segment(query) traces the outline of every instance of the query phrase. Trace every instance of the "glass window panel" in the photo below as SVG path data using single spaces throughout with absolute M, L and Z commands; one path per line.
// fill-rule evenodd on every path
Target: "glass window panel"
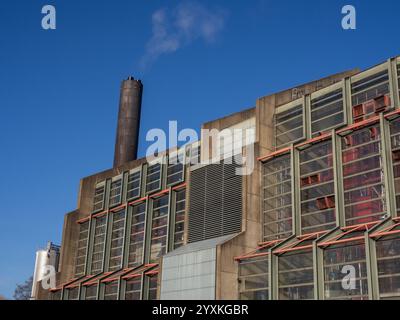
M 368 298 L 367 271 L 365 245 L 361 242 L 352 242 L 338 245 L 336 245 L 329 247 L 324 250 L 324 273 L 325 299 L 330 300 L 367 300 Z M 354 268 L 355 272 L 354 287 L 350 289 L 342 285 L 345 280 L 347 285 L 348 283 L 345 278 L 350 274 L 346 270 L 349 266 Z
M 121 203 L 122 195 L 122 179 L 118 179 L 116 180 L 111 182 L 110 193 L 109 206 L 111 207 L 117 205 Z
M 161 169 L 162 167 L 160 163 L 156 163 L 156 164 L 148 166 L 147 172 L 146 187 L 146 191 L 147 193 L 155 191 L 160 189 L 161 187 Z
M 94 240 L 91 259 L 91 270 L 90 274 L 95 274 L 103 270 L 103 264 L 104 248 L 106 233 L 106 227 L 107 217 L 105 216 L 94 219 L 94 226 L 95 224 L 94 233 Z
M 391 147 L 392 152 L 393 174 L 394 178 L 395 190 L 397 206 L 397 212 L 400 213 L 400 118 L 399 118 L 390 122 Z
M 79 233 L 78 240 L 76 257 L 75 262 L 75 277 L 77 278 L 85 274 L 85 268 L 87 252 L 88 245 L 89 229 L 89 225 L 90 221 L 86 221 L 88 222 L 81 223 L 79 226 Z
M 275 115 L 275 125 L 276 147 L 277 149 L 281 148 L 286 145 L 295 142 L 304 137 L 303 126 L 303 105 L 299 105 L 294 107 L 287 111 L 281 112 Z
M 61 300 L 61 298 L 62 290 L 58 290 L 58 291 L 51 292 L 50 298 L 52 299 L 50 300 Z
M 154 275 L 149 277 L 149 285 L 148 300 L 156 300 L 157 298 L 157 289 L 158 279 L 158 275 Z
M 85 289 L 85 300 L 97 300 L 97 290 L 98 286 L 97 285 L 94 285 L 90 286 L 86 286 Z
M 200 164 L 201 158 L 201 150 L 200 145 L 191 145 L 190 148 L 190 164 L 191 166 L 195 165 Z
M 343 98 L 342 89 L 339 89 L 322 96 L 312 100 L 311 103 L 311 121 L 312 133 L 314 137 L 321 132 L 324 132 L 340 126 L 344 121 Z
M 146 203 L 142 203 L 132 207 L 130 233 L 128 260 L 128 267 L 135 267 L 140 265 L 143 261 L 144 237 L 145 227 L 146 207 Z
M 312 251 L 300 251 L 298 252 L 287 253 L 278 257 L 278 274 L 279 296 L 279 300 L 310 300 L 314 298 L 314 287 L 313 264 Z
M 153 261 L 157 259 L 166 253 L 166 245 L 168 229 L 168 205 L 169 197 L 170 196 L 166 195 L 159 198 L 153 200 L 152 228 L 151 239 L 151 260 Z
M 70 300 L 78 300 L 79 298 L 79 286 L 74 288 L 68 289 L 66 291 L 67 299 Z
M 303 234 L 317 232 L 332 229 L 336 226 L 335 207 L 334 179 L 333 172 L 333 165 L 332 142 L 329 140 L 320 142 L 304 150 L 300 150 L 300 179 L 301 211 L 301 226 Z
M 93 212 L 95 212 L 100 211 L 104 209 L 105 184 L 104 183 L 100 185 L 99 185 L 96 187 L 94 196 L 93 201 Z
M 352 90 L 352 95 L 353 117 L 354 121 L 357 122 L 368 118 L 375 115 L 376 113 L 388 110 L 391 104 L 389 96 L 390 94 L 389 79 L 388 70 L 383 71 L 375 74 L 355 82 L 351 84 Z
M 180 190 L 175 193 L 175 214 L 174 245 L 174 249 L 175 249 L 183 245 L 184 235 L 185 210 L 186 194 L 186 190 Z
M 366 128 L 362 129 L 342 138 L 343 185 L 344 189 L 345 212 L 346 222 L 347 225 L 354 225 L 376 221 L 381 219 L 386 213 L 384 197 L 383 170 L 381 160 L 380 131 L 379 124 Z
M 127 280 L 126 283 L 125 296 L 125 300 L 141 300 L 142 284 L 142 277 L 140 276 L 141 277 L 136 277 L 132 279 Z
M 172 156 L 170 156 L 168 160 L 167 173 L 167 185 L 172 185 L 183 181 L 184 179 L 184 152 L 180 152 L 176 155 Z
M 395 298 L 400 299 L 400 240 L 399 235 L 391 236 L 379 239 L 376 243 L 377 267 L 378 271 L 379 287 L 380 298 L 382 299 Z
M 291 183 L 291 158 L 290 154 L 288 154 L 271 160 L 263 164 L 263 216 L 264 232 L 263 237 L 264 241 L 285 238 L 291 235 L 292 231 L 292 206 Z
M 122 267 L 122 258 L 124 238 L 125 220 L 125 209 L 121 210 L 112 214 L 112 228 L 111 241 L 110 250 L 109 267 L 109 271 L 114 271 Z
M 129 173 L 128 177 L 127 188 L 127 200 L 130 200 L 136 198 L 140 196 L 141 182 L 141 171 L 135 171 L 137 172 Z
M 240 300 L 269 300 L 269 256 L 263 256 L 242 261 L 239 264 Z
M 118 281 L 113 281 L 104 284 L 104 300 L 118 300 Z

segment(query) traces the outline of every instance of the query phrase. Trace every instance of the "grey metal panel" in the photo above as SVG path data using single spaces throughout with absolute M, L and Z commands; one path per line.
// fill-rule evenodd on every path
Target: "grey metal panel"
M 219 237 L 228 234 L 236 233 L 241 231 L 242 209 L 242 176 L 236 174 L 237 164 L 211 164 L 207 166 L 203 166 L 191 171 L 190 198 L 188 243 Z
M 193 243 L 181 247 L 169 253 L 163 257 L 162 268 L 161 290 L 160 299 L 163 300 L 211 300 L 215 299 L 216 276 L 216 250 L 217 246 L 228 241 L 238 235 L 236 234 Z

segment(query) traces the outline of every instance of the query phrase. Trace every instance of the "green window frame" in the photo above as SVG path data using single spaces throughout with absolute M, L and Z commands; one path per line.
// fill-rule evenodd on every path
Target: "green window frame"
M 148 164 L 147 170 L 146 181 L 146 193 L 148 194 L 157 191 L 161 189 L 162 181 L 162 164 L 161 162 L 157 162 L 153 164 Z
M 269 282 L 270 271 L 269 269 L 270 255 L 264 255 L 264 256 L 247 259 L 239 262 L 239 300 L 269 300 L 270 289 Z
M 289 237 L 293 232 L 293 221 L 292 186 L 292 179 L 291 156 L 291 152 L 272 159 L 263 163 L 262 166 L 263 182 L 262 189 L 263 200 L 262 204 L 263 212 L 263 241 L 267 241 Z
M 107 217 L 108 216 L 104 215 L 91 220 L 94 222 L 94 234 L 92 251 L 91 258 L 91 270 L 90 274 L 96 274 L 103 271 L 103 265 L 105 250 L 106 235 L 107 223 Z
M 144 251 L 145 238 L 146 216 L 146 201 L 132 206 L 131 211 L 131 222 L 129 228 L 129 233 L 128 260 L 128 267 L 137 267 L 143 263 Z
M 174 238 L 174 243 L 173 248 L 176 249 L 182 246 L 184 241 L 185 216 L 186 194 L 186 189 L 181 189 L 183 190 L 176 191 L 175 194 L 175 215 Z
M 167 249 L 168 232 L 169 216 L 169 195 L 165 195 L 160 197 L 159 197 L 152 200 L 152 219 L 151 232 L 150 255 L 150 261 L 155 261 L 166 253 Z
M 168 156 L 167 173 L 167 180 L 166 182 L 167 186 L 171 186 L 175 185 L 184 181 L 185 171 L 184 173 L 185 167 L 185 153 L 184 151 L 181 151 L 172 153 Z
M 279 300 L 314 300 L 314 279 L 313 256 L 313 250 L 301 250 L 283 254 L 278 256 L 278 296 Z
M 274 125 L 275 135 L 275 144 L 276 150 L 278 150 L 306 138 L 304 120 L 304 99 L 300 99 L 287 105 L 277 108 L 274 118 L 275 126 Z
M 85 274 L 85 270 L 87 253 L 88 248 L 89 230 L 90 220 L 89 220 L 79 224 L 79 234 L 77 244 L 77 249 L 75 263 L 75 278 L 79 277 Z
M 84 294 L 85 299 L 83 300 L 97 300 L 98 289 L 98 285 L 96 284 L 94 285 L 86 286 L 84 290 L 85 293 Z
M 343 183 L 344 196 L 345 218 L 346 225 L 349 226 L 368 223 L 381 220 L 384 218 L 387 212 L 386 206 L 382 158 L 381 135 L 381 129 L 379 123 L 357 130 L 341 138 L 342 151 Z
M 123 209 L 116 212 L 112 213 L 111 231 L 110 250 L 109 260 L 108 271 L 115 271 L 122 267 L 123 249 L 124 245 L 125 231 L 125 225 L 126 211 L 127 210 Z
M 189 163 L 191 167 L 192 166 L 199 164 L 200 164 L 201 160 L 201 147 L 200 142 L 195 142 L 188 147 L 190 155 L 189 159 L 190 159 Z
M 335 86 L 336 89 L 330 88 L 328 93 L 319 94 L 315 94 L 311 95 L 310 118 L 311 116 L 311 132 L 313 138 L 321 134 L 343 125 L 346 123 L 346 115 L 344 107 L 344 102 L 343 87 L 341 82 L 340 84 Z
M 391 121 L 389 125 L 390 131 L 390 142 L 391 146 L 392 164 L 395 191 L 396 207 L 397 215 L 400 215 L 400 118 L 396 119 Z
M 126 280 L 125 283 L 125 300 L 140 300 L 142 299 L 143 281 L 142 275 L 135 277 Z
M 109 207 L 111 208 L 121 204 L 122 198 L 123 182 L 122 175 L 117 177 L 112 178 L 111 184 L 110 186 Z
M 113 281 L 112 281 L 105 283 L 104 284 L 104 300 L 118 300 L 119 285 L 119 281 L 117 280 Z
M 103 182 L 96 185 L 95 190 L 93 201 L 93 212 L 98 212 L 103 210 L 104 209 L 105 195 L 105 182 Z
M 376 241 L 377 270 L 379 286 L 379 296 L 381 300 L 392 299 L 400 299 L 400 238 L 398 233 L 398 234 L 381 237 Z M 399 229 L 399 226 L 397 226 L 397 233 Z
M 324 275 L 324 295 L 325 300 L 369 300 L 369 293 L 366 254 L 365 242 L 362 240 L 357 240 L 333 245 L 325 248 L 323 253 Z M 355 285 L 355 289 L 345 289 L 342 284 L 343 279 L 346 274 L 343 271 L 345 266 L 353 266 L 356 272 Z
M 157 299 L 158 285 L 158 273 L 150 275 L 146 275 L 146 276 L 148 279 L 148 291 L 147 300 L 155 300 Z
M 333 160 L 332 139 L 319 141 L 305 149 L 299 151 L 300 167 L 300 208 L 301 212 L 300 216 L 301 234 L 309 234 L 336 228 L 336 212 L 334 180 Z
M 369 118 L 376 115 L 377 113 L 389 110 L 394 102 L 390 100 L 390 88 L 389 73 L 386 67 L 382 70 L 381 66 L 351 78 L 351 91 L 352 109 L 353 121 L 358 122 Z
M 142 170 L 140 169 L 136 169 L 129 171 L 127 181 L 127 190 L 126 195 L 127 201 L 133 200 L 140 197 L 141 193 L 141 182 Z

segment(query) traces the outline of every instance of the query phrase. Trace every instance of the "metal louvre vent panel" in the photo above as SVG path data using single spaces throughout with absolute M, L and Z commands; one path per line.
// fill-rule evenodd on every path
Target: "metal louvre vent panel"
M 190 201 L 188 242 L 191 243 L 236 233 L 241 231 L 242 208 L 242 176 L 236 175 L 235 170 L 238 166 L 234 164 L 213 164 L 196 169 L 191 172 Z

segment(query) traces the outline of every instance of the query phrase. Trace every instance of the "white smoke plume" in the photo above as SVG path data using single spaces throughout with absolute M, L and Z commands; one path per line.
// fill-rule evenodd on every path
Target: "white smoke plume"
M 152 16 L 152 36 L 147 43 L 145 53 L 141 59 L 140 64 L 143 69 L 156 61 L 161 55 L 175 52 L 181 48 L 199 40 L 209 43 L 213 42 L 224 27 L 227 15 L 226 11 L 219 8 L 210 9 L 197 2 L 191 1 L 184 1 L 172 9 L 160 9 L 154 12 Z

